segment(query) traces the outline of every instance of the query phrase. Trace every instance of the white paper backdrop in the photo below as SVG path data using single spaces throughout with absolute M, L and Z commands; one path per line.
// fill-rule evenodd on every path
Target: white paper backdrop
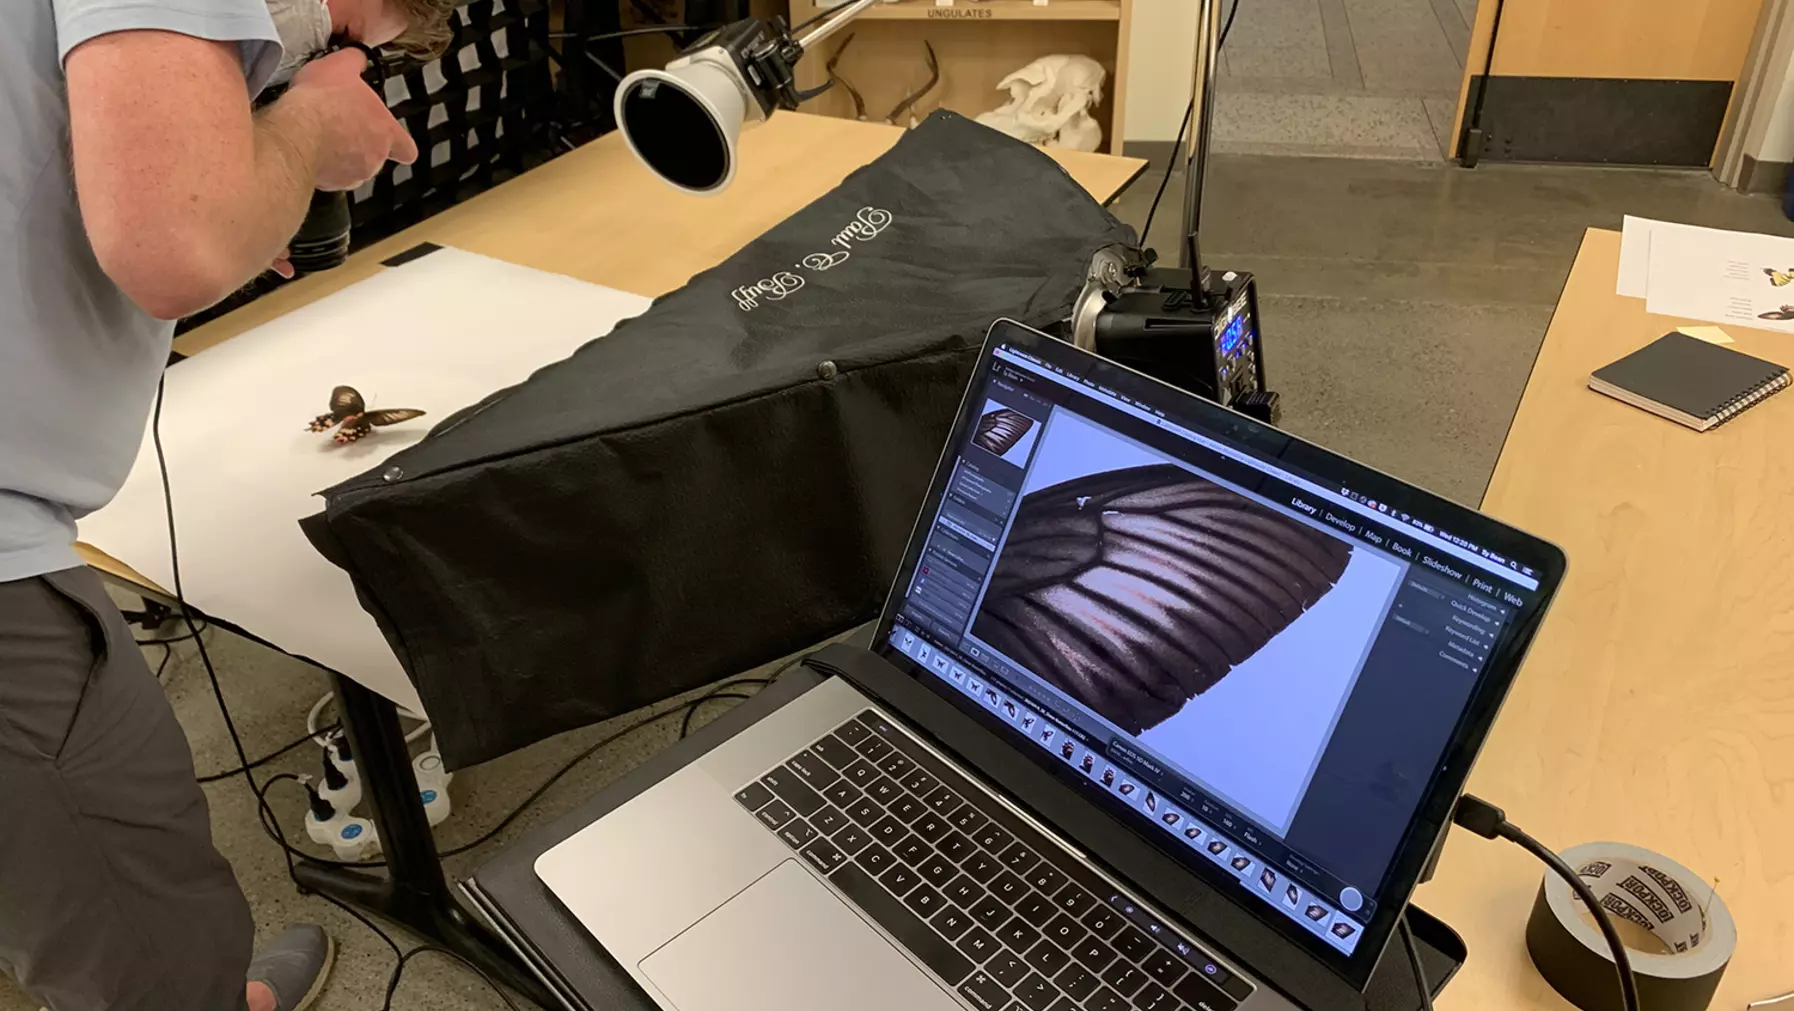
M 173 493 L 185 594 L 193 605 L 291 652 L 315 660 L 420 713 L 419 697 L 371 617 L 359 607 L 348 576 L 317 553 L 297 523 L 323 507 L 316 493 L 365 470 L 421 439 L 430 426 L 501 387 L 512 385 L 649 307 L 647 298 L 447 248 L 379 274 L 179 363 L 167 372 L 161 431 Z M 79 522 L 80 537 L 169 589 L 173 584 L 161 483 L 147 427 L 137 463 L 114 502 Z M 374 434 L 348 447 L 306 429 L 311 419 L 327 411 L 330 390 L 341 383 L 356 387 L 373 408 L 420 408 L 428 416 Z

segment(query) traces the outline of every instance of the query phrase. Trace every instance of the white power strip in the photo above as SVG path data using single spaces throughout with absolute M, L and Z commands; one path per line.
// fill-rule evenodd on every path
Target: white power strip
M 431 748 L 418 756 L 413 763 L 414 774 L 418 783 L 421 798 L 430 825 L 435 828 L 452 814 L 452 804 L 448 788 L 453 776 L 444 769 L 441 757 L 434 747 L 434 739 L 432 737 Z
M 340 730 L 325 742 L 324 760 L 345 781 L 342 786 L 332 788 L 328 781 L 306 786 L 333 812 L 330 818 L 320 818 L 316 809 L 309 810 L 306 817 L 307 834 L 315 843 L 332 848 L 339 859 L 346 861 L 367 860 L 378 854 L 380 847 L 376 828 L 372 822 L 353 813 L 363 799 L 363 787 L 354 757 L 345 757 L 346 747 L 338 747 L 342 736 Z M 429 825 L 433 828 L 447 820 L 453 810 L 449 787 L 454 775 L 446 770 L 432 736 L 428 749 L 413 759 L 413 770 Z
M 302 779 L 313 800 L 305 818 L 305 825 L 308 836 L 314 843 L 331 848 L 339 860 L 354 862 L 367 860 L 378 854 L 380 847 L 376 828 L 371 821 L 354 816 L 348 808 L 337 808 L 324 799 L 323 793 L 313 788 L 309 779 Z M 320 807 L 328 812 L 328 817 L 321 816 Z

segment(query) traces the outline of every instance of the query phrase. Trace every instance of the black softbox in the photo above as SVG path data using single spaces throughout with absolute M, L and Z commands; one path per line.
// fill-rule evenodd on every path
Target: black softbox
M 302 523 L 313 544 L 347 572 L 418 689 L 449 767 L 465 766 L 672 695 L 805 646 L 878 613 L 985 330 L 1000 315 L 1042 326 L 1065 318 L 1096 250 L 1135 238 L 1044 154 L 951 113 L 937 113 L 840 186 L 607 336 L 451 417 L 382 466 L 325 491 L 326 509 Z

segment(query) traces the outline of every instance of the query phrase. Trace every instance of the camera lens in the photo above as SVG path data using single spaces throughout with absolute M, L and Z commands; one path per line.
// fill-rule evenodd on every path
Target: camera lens
M 350 242 L 351 220 L 348 194 L 343 192 L 318 192 L 314 193 L 308 212 L 299 230 L 289 242 L 290 261 L 297 272 L 307 274 L 330 269 L 342 265 L 346 260 Z

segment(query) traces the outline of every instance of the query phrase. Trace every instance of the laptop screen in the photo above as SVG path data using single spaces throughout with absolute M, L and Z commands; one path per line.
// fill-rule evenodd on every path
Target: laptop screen
M 1517 616 L 1537 604 L 1543 573 L 1412 510 L 1433 498 L 1417 492 L 1400 503 L 1283 463 L 1185 410 L 1190 398 L 1142 380 L 1123 392 L 1103 382 L 1107 363 L 1053 342 L 1003 342 L 999 325 L 947 458 L 886 615 L 887 647 L 996 716 L 1007 729 L 1123 804 L 1142 832 L 1227 876 L 1220 882 L 1263 918 L 1349 958 L 1386 897 L 1394 860 L 1472 699 L 1473 688 Z

